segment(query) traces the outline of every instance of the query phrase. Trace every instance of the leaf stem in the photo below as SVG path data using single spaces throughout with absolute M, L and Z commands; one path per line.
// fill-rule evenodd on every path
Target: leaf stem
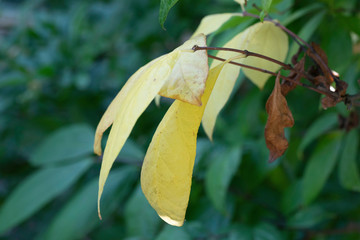
M 282 62 L 267 56 L 260 54 L 248 51 L 249 50 L 241 50 L 232 48 L 216 47 L 201 47 L 196 45 L 192 48 L 194 51 L 201 50 L 213 50 L 230 51 L 240 53 L 245 55 L 245 57 L 251 56 L 261 58 L 269 61 L 279 65 L 283 67 L 283 68 L 287 70 L 291 70 L 292 68 L 291 66 Z

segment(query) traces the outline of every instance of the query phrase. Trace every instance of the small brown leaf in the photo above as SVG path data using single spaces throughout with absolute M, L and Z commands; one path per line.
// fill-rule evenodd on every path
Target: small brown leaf
M 340 102 L 343 101 L 343 96 L 345 96 L 348 85 L 345 81 L 339 80 L 338 80 L 337 84 L 337 88 L 335 92 L 336 96 L 334 97 L 325 96 L 322 100 L 321 98 L 321 103 L 323 108 L 326 109 L 330 107 L 333 107 Z
M 305 58 L 305 54 L 304 57 L 298 62 L 294 65 L 294 70 L 291 71 L 288 77 L 293 80 L 299 83 L 302 76 L 301 72 L 305 71 L 304 70 Z M 286 80 L 284 80 L 281 84 L 281 92 L 283 96 L 285 96 L 297 86 L 294 82 Z
M 267 122 L 265 128 L 265 138 L 267 147 L 270 151 L 269 162 L 272 162 L 282 155 L 288 147 L 288 142 L 285 137 L 284 128 L 287 127 L 292 127 L 294 124 L 294 120 L 291 112 L 288 107 L 287 102 L 285 98 L 281 92 L 280 79 L 280 72 L 276 79 L 274 89 L 267 101 L 266 106 L 266 110 L 268 114 Z
M 317 63 L 324 75 L 326 79 L 326 86 L 331 86 L 329 85 L 333 82 L 333 78 L 329 67 L 328 66 L 328 61 L 326 53 L 320 48 L 320 46 L 314 43 L 312 43 L 312 49 L 308 49 L 306 53 L 310 57 Z

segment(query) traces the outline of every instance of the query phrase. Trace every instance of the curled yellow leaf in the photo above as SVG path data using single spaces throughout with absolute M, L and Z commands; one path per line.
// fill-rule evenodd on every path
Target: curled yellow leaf
M 201 34 L 194 38 L 189 40 L 177 49 L 177 55 L 176 62 L 173 67 L 171 74 L 165 82 L 159 93 L 162 96 L 183 101 L 200 106 L 201 104 L 201 97 L 204 91 L 206 78 L 208 73 L 208 59 L 207 54 L 201 51 L 194 52 L 189 50 L 195 45 L 206 46 L 206 40 L 203 34 Z
M 144 193 L 151 206 L 155 209 L 160 217 L 169 224 L 176 226 L 182 226 L 183 224 L 188 203 L 190 192 L 192 175 L 196 151 L 196 142 L 198 129 L 202 118 L 205 107 L 217 78 L 226 61 L 211 69 L 207 80 L 204 94 L 202 97 L 203 106 L 197 106 L 176 100 L 169 109 L 159 125 L 154 135 L 146 154 L 142 168 L 141 175 L 141 186 Z
M 192 99 L 200 99 L 200 96 L 203 92 L 204 85 L 207 75 L 208 69 L 206 52 L 194 52 L 190 51 L 193 45 L 206 45 L 205 35 L 200 35 L 187 41 L 181 46 L 170 53 L 154 60 L 138 70 L 128 81 L 110 105 L 101 120 L 97 128 L 95 137 L 94 148 L 95 153 L 101 155 L 101 139 L 104 131 L 113 123 L 104 152 L 100 173 L 99 182 L 98 205 L 99 217 L 100 215 L 100 198 L 108 175 L 113 163 L 123 146 L 138 118 L 158 93 L 163 90 L 167 82 L 168 87 L 177 86 L 178 92 L 171 90 L 172 96 L 164 95 L 168 97 L 176 96 L 179 99 L 197 104 L 200 102 L 196 101 Z M 183 67 L 188 68 L 188 64 L 194 64 L 189 59 L 189 54 L 193 58 L 197 59 L 198 63 L 190 68 L 197 73 L 195 75 L 190 72 L 179 72 L 179 68 Z M 186 89 L 188 81 L 197 82 L 197 89 L 192 92 L 181 89 L 180 85 Z M 174 81 L 175 78 L 179 83 Z M 196 68 L 202 68 L 201 70 Z

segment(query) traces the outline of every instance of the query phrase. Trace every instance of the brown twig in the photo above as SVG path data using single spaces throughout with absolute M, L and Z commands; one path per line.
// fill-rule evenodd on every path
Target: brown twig
M 314 53 L 314 55 L 320 64 L 328 71 L 330 75 L 338 86 L 338 80 L 334 75 L 330 68 L 329 67 L 323 60 L 310 44 L 309 44 L 299 36 L 278 22 L 274 20 L 270 17 L 266 17 L 265 16 L 264 21 L 268 21 L 273 23 L 289 35 L 298 43 L 302 49 L 304 44 L 310 51 Z M 243 11 L 243 16 L 247 16 L 252 17 L 258 19 L 260 19 L 260 17 L 254 14 L 248 13 L 247 11 Z
M 284 69 L 288 70 L 292 70 L 292 66 L 288 64 L 286 64 L 273 58 L 260 54 L 248 51 L 249 50 L 241 50 L 232 48 L 214 47 L 201 47 L 196 45 L 192 48 L 194 51 L 201 50 L 213 50 L 230 51 L 240 53 L 245 55 L 245 57 L 252 56 L 264 59 L 279 65 L 283 67 Z
M 264 59 L 275 63 L 280 65 L 281 66 L 286 70 L 292 70 L 296 72 L 298 71 L 291 66 L 291 65 L 283 63 L 275 59 L 256 53 L 251 52 L 246 50 L 240 50 L 231 48 L 211 47 L 201 47 L 196 45 L 191 48 L 195 51 L 202 50 L 218 50 L 231 51 L 243 54 L 244 54 L 246 58 L 248 56 L 252 56 Z M 328 91 L 324 91 L 320 89 L 312 87 L 303 83 L 299 81 L 296 81 L 292 79 L 282 75 L 280 75 L 281 78 L 294 83 L 300 86 L 327 96 L 335 99 L 339 96 L 335 96 L 333 92 Z M 277 73 L 264 69 L 251 66 L 244 64 L 239 63 L 232 61 L 228 62 L 230 63 L 241 67 L 247 68 L 269 74 L 277 77 Z M 226 59 L 225 59 L 208 54 L 208 57 L 221 61 L 226 61 Z M 298 72 L 301 74 L 305 77 L 308 78 L 307 74 L 303 72 Z

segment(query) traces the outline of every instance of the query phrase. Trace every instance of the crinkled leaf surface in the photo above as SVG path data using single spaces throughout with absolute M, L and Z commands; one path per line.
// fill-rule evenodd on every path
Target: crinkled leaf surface
M 242 49 L 261 54 L 275 59 L 280 61 L 284 61 L 286 57 L 288 50 L 288 38 L 286 34 L 272 22 L 260 22 L 248 28 L 244 31 L 242 35 L 243 36 L 242 43 L 243 41 Z M 272 62 L 262 59 L 255 57 L 249 56 L 242 61 L 242 63 L 248 65 L 264 69 L 275 72 L 280 68 L 280 66 Z M 243 68 L 244 74 L 256 85 L 260 88 L 263 88 L 267 80 L 271 75 L 261 72 L 246 68 Z
M 99 203 L 105 182 L 112 165 L 124 144 L 137 120 L 142 113 L 154 98 L 160 91 L 164 91 L 163 85 L 168 82 L 167 86 L 170 90 L 166 92 L 173 95 L 163 95 L 167 97 L 175 97 L 187 102 L 189 94 L 191 99 L 196 99 L 195 104 L 199 104 L 199 100 L 204 88 L 208 70 L 207 59 L 207 55 L 205 51 L 201 51 L 195 52 L 189 51 L 195 45 L 206 46 L 206 40 L 203 34 L 189 40 L 169 54 L 162 56 L 146 65 L 137 71 L 128 81 L 120 92 L 113 101 L 102 118 L 98 126 L 95 137 L 94 150 L 97 154 L 101 155 L 101 140 L 103 132 L 113 123 L 106 146 L 101 167 L 99 182 L 99 192 L 98 203 Z M 192 91 L 188 91 L 188 82 Z
M 200 107 L 176 100 L 169 109 L 159 125 L 153 137 L 144 160 L 141 173 L 141 183 L 142 189 L 151 206 L 155 209 L 160 217 L 169 224 L 177 226 L 182 226 L 184 220 L 190 192 L 192 175 L 196 151 L 196 144 L 197 134 L 206 103 L 216 80 L 224 64 L 223 63 L 212 69 L 209 73 L 204 94 L 202 98 L 203 105 Z
M 201 97 L 204 91 L 206 78 L 208 73 L 208 59 L 206 51 L 189 52 L 185 51 L 180 51 L 183 49 L 187 50 L 192 48 L 195 45 L 206 46 L 206 41 L 205 36 L 201 34 L 194 38 L 194 40 L 190 40 L 186 42 L 179 48 L 178 52 L 179 52 L 175 63 L 172 69 L 171 75 L 166 79 L 165 83 L 161 89 L 159 95 L 170 98 L 174 99 L 178 99 L 192 104 L 200 106 L 201 104 Z
M 232 64 L 226 64 L 221 71 L 211 94 L 204 113 L 202 121 L 202 125 L 208 137 L 212 140 L 212 137 L 215 124 L 218 115 L 228 100 L 234 87 L 236 81 L 238 77 L 240 71 L 240 67 Z M 240 33 L 229 41 L 222 47 L 227 48 L 233 48 L 240 49 L 242 45 L 242 34 Z M 225 59 L 229 59 L 239 54 L 235 52 L 229 51 L 219 51 L 216 56 Z M 210 69 L 219 64 L 219 61 L 214 60 L 211 65 Z M 241 62 L 242 59 L 233 61 L 237 62 Z
M 288 106 L 285 97 L 281 94 L 280 75 L 279 73 L 276 79 L 274 89 L 267 101 L 266 106 L 266 110 L 268 114 L 267 122 L 265 128 L 265 138 L 267 147 L 270 151 L 269 162 L 275 161 L 278 157 L 282 156 L 288 147 L 288 142 L 285 136 L 284 128 L 288 127 L 292 127 L 294 124 L 294 120 L 291 112 Z

